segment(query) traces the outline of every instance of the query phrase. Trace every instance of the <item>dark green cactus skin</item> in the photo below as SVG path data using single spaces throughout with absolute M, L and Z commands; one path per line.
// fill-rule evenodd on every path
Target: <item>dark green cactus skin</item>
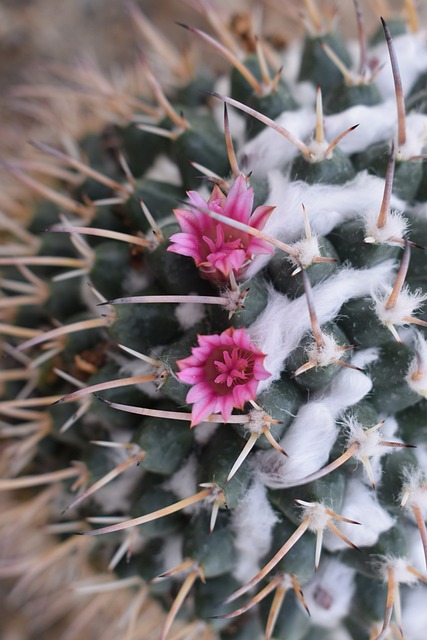
M 182 612 L 183 619 L 201 619 L 223 640 L 259 640 L 263 635 L 273 596 L 232 621 L 219 617 L 243 606 L 252 597 L 249 593 L 230 604 L 221 603 L 243 584 L 236 577 L 239 560 L 235 514 L 259 478 L 258 460 L 272 447 L 264 433 L 232 479 L 227 476 L 250 436 L 246 424 L 218 424 L 210 436 L 203 437 L 203 427 L 190 428 L 188 421 L 116 411 L 92 396 L 86 414 L 64 434 L 61 429 L 80 405 L 60 403 L 47 409 L 53 427 L 43 439 L 38 453 L 21 474 L 36 474 L 69 466 L 72 460 L 84 461 L 93 484 L 118 464 L 91 444 L 92 439 L 132 443 L 143 452 L 135 481 L 126 491 L 123 512 L 108 511 L 108 484 L 100 501 L 95 496 L 72 511 L 69 519 L 95 515 L 142 516 L 183 500 L 174 475 L 193 465 L 194 493 L 200 485 L 213 484 L 221 497 L 215 528 L 210 532 L 211 501 L 139 526 L 140 542 L 129 561 L 122 560 L 115 569 L 118 578 L 138 575 L 150 584 L 150 594 L 169 610 L 177 591 L 176 578 L 150 583 L 153 578 L 173 567 L 164 566 L 165 550 L 172 540 L 182 539 L 182 559 L 190 559 L 204 572 Z M 213 87 L 213 78 L 202 76 L 172 95 L 172 104 L 184 113 L 189 125 L 173 141 L 139 130 L 131 124 L 115 131 L 136 181 L 134 192 L 125 201 L 99 208 L 89 226 L 151 238 L 150 226 L 140 210 L 139 198 L 145 202 L 164 235 L 162 241 L 145 250 L 112 239 L 86 238 L 94 257 L 83 279 L 52 281 L 62 270 L 53 266 L 36 266 L 33 272 L 49 285 L 46 303 L 19 308 L 14 319 L 18 326 L 46 330 L 95 316 L 87 307 L 84 289 L 89 281 L 106 300 L 134 295 L 222 295 L 224 289 L 202 277 L 192 258 L 168 251 L 171 236 L 181 231 L 173 216 L 173 209 L 184 209 L 185 191 L 201 187 L 200 173 L 189 162 L 197 162 L 232 182 L 223 132 L 219 130 L 204 92 Z M 189 327 L 180 322 L 177 303 L 121 304 L 99 307 L 99 314 L 113 310 L 111 324 L 66 335 L 58 356 L 41 365 L 33 396 L 70 394 L 75 388 L 54 371 L 65 369 L 88 386 L 123 378 L 135 359 L 118 348 L 120 344 L 158 360 L 168 373 L 157 391 L 143 391 L 140 385 L 101 391 L 100 396 L 108 402 L 163 411 L 190 413 L 186 398 L 189 386 L 177 380 L 178 361 L 189 356 L 200 335 L 220 333 L 229 327 L 248 328 L 262 317 L 273 292 L 294 303 L 305 295 L 303 278 L 283 252 L 277 251 L 266 266 L 251 279 L 242 278 L 241 290 L 248 290 L 243 306 L 231 318 L 222 306 L 204 305 L 203 314 Z M 397 428 L 394 438 L 422 447 L 427 433 L 426 401 L 405 379 L 417 349 L 411 337 L 399 344 L 375 312 L 371 295 L 348 296 L 334 319 L 322 324 L 322 333 L 333 336 L 338 346 L 377 350 L 379 356 L 363 367 L 373 383 L 368 396 L 335 416 L 338 436 L 325 463 L 334 461 L 347 448 L 344 420 L 351 414 L 368 430 L 384 417 L 395 416 Z M 400 449 L 381 459 L 382 475 L 375 493 L 379 505 L 396 520 L 372 545 L 322 553 L 321 564 L 332 558 L 355 571 L 353 601 L 332 630 L 310 619 L 292 591 L 286 595 L 273 635 L 278 640 L 334 640 L 335 627 L 357 640 L 368 640 L 374 624 L 383 619 L 386 587 L 372 561 L 379 556 L 408 556 L 406 528 L 413 525 L 398 506 L 404 484 L 403 470 L 421 466 L 413 449 Z M 281 374 L 255 400 L 273 421 L 269 432 L 278 443 L 289 432 L 299 411 L 315 399 L 321 403 L 353 354 L 349 348 L 336 363 L 314 367 L 294 379 L 294 372 L 307 361 L 307 349 L 313 342 L 313 331 L 308 329 L 286 359 Z M 319 502 L 340 515 L 347 491 L 356 474 L 363 475 L 353 458 L 327 476 L 289 488 L 268 488 L 268 502 L 276 518 L 269 547 L 258 563 L 263 567 L 295 532 L 303 517 L 296 500 Z M 314 263 L 305 269 L 313 288 L 319 287 L 345 269 L 368 269 L 402 257 L 402 247 L 395 244 L 367 245 L 361 216 L 353 217 L 319 238 L 320 256 L 334 258 L 334 262 Z M 349 65 L 349 56 L 339 35 L 333 33 L 305 40 L 298 80 L 322 85 L 327 113 L 338 113 L 356 104 L 377 105 L 383 100 L 376 86 L 342 87 L 340 73 L 325 54 L 320 43 L 325 40 Z M 390 150 L 389 139 L 350 157 L 337 147 L 330 158 L 313 163 L 298 155 L 287 168 L 290 181 L 302 180 L 308 185 L 345 185 L 363 170 L 384 177 Z M 282 81 L 274 92 L 259 97 L 235 69 L 231 75 L 231 96 L 272 118 L 299 107 L 288 86 Z M 59 221 L 58 206 L 41 201 L 27 230 L 41 238 L 37 256 L 79 257 L 67 234 L 44 232 Z M 315 578 L 316 534 L 308 530 L 258 587 L 258 591 L 280 572 L 296 576 L 303 589 Z M 427 169 L 419 160 L 397 162 L 393 193 L 409 204 L 427 200 Z M 102 133 L 84 139 L 81 145 L 93 166 L 119 181 L 124 176 Z M 427 262 L 424 248 L 414 249 L 406 280 L 412 288 L 426 290 Z M 145 176 L 160 154 L 167 154 L 179 171 L 181 185 Z M 88 179 L 70 195 L 80 202 L 114 196 L 110 189 Z M 427 247 L 426 217 L 409 213 L 409 239 Z M 268 203 L 268 178 L 248 178 L 255 191 L 255 205 Z M 245 116 L 246 140 L 264 131 L 262 123 Z M 12 381 L 5 386 L 7 400 L 15 398 L 24 387 L 24 383 Z M 25 278 L 15 266 L 8 266 L 3 275 L 22 283 Z M 252 55 L 244 63 L 260 81 L 259 61 Z M 80 361 L 97 362 L 91 374 L 78 368 Z M 420 78 L 412 94 L 425 89 L 425 78 Z M 123 539 L 115 533 L 111 545 L 115 551 Z M 94 546 L 93 565 L 100 563 L 101 553 Z M 254 408 L 250 404 L 232 413 L 247 413 Z M 157 125 L 173 129 L 167 117 Z M 404 27 L 396 21 L 396 35 Z M 9 356 L 5 368 L 14 367 Z

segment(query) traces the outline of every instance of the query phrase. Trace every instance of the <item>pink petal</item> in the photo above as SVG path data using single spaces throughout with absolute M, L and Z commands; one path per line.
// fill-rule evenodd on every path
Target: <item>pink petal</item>
M 204 381 L 202 381 L 190 389 L 186 397 L 186 402 L 192 404 L 199 401 L 209 395 L 212 396 L 213 392 L 209 384 Z
M 199 401 L 193 404 L 192 410 L 192 414 L 191 427 L 195 426 L 204 420 L 212 413 L 215 411 L 215 396 L 206 397 Z
M 232 412 L 233 406 L 234 406 L 233 401 L 233 396 L 230 394 L 217 398 L 215 406 L 215 410 L 220 412 L 225 422 L 227 422 Z
M 256 208 L 249 220 L 249 225 L 257 229 L 262 230 L 271 214 L 276 207 L 274 206 L 268 206 L 264 205 Z
M 250 391 L 247 385 L 237 385 L 233 390 L 233 398 L 234 406 L 239 408 L 243 408 L 243 406 L 247 401 L 256 398 Z
M 189 367 L 177 373 L 178 379 L 182 382 L 193 385 L 200 383 L 204 380 L 205 376 L 203 369 L 200 367 Z
M 231 218 L 232 218 L 241 222 L 248 223 L 252 209 L 254 196 L 253 192 L 253 188 L 248 188 L 244 177 L 241 174 L 235 181 L 228 194 L 224 208 L 224 214 Z

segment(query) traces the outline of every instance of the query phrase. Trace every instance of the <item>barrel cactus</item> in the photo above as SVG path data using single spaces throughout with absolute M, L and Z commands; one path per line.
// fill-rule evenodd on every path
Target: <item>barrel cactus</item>
M 423 163 L 427 140 L 427 45 L 412 2 L 405 2 L 405 17 L 387 15 L 369 40 L 359 2 L 354 0 L 358 39 L 347 44 L 336 28 L 336 13 L 307 0 L 304 4 L 305 38 L 284 48 L 272 37 L 264 37 L 249 13 L 225 20 L 207 1 L 197 5 L 216 34 L 184 24 L 189 41 L 198 43 L 203 54 L 227 59 L 228 75 L 188 63 L 133 4 L 129 11 L 145 42 L 137 61 L 146 86 L 144 94 L 116 90 L 93 69 L 76 69 L 67 90 L 87 105 L 88 96 L 112 120 L 104 130 L 86 134 L 77 145 L 34 141 L 39 158 L 35 175 L 30 164 L 6 163 L 3 167 L 23 186 L 38 194 L 26 229 L 4 214 L 1 264 L 3 361 L 1 414 L 3 507 L 0 526 L 5 554 L 0 573 L 14 582 L 8 600 L 33 620 L 26 637 L 85 638 L 190 638 L 314 640 L 424 639 L 426 626 L 427 500 L 427 365 L 426 316 L 427 174 Z

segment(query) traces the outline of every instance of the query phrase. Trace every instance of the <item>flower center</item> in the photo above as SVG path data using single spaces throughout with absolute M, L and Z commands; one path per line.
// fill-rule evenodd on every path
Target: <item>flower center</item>
M 244 384 L 253 377 L 254 356 L 251 351 L 234 346 L 222 347 L 214 349 L 205 366 L 205 370 L 207 379 L 218 395 L 224 395 L 229 393 L 237 385 Z

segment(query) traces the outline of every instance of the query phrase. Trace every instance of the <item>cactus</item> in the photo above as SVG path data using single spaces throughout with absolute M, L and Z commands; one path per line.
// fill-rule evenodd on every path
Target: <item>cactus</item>
M 359 2 L 354 0 L 360 58 L 356 71 L 351 68 L 354 54 L 335 29 L 334 18 L 307 0 L 304 4 L 308 36 L 284 52 L 252 30 L 250 20 L 233 30 L 208 2 L 199 4 L 217 36 L 184 24 L 189 39 L 226 58 L 232 69 L 225 79 L 203 69 L 189 70 L 173 47 L 132 4 L 131 15 L 150 46 L 137 56 L 149 97 L 116 90 L 92 70 L 74 71 L 74 91 L 91 81 L 112 121 L 103 132 L 86 133 L 78 146 L 37 143 L 37 174 L 53 175 L 53 185 L 35 176 L 25 162 L 4 164 L 20 185 L 38 194 L 26 230 L 11 218 L 1 217 L 6 239 L 1 255 L 2 333 L 5 356 L 1 378 L 2 493 L 4 501 L 0 530 L 8 558 L 2 561 L 2 575 L 15 580 L 10 600 L 35 621 L 28 638 L 48 634 L 62 621 L 62 638 L 210 638 L 244 640 L 371 640 L 424 638 L 427 567 L 426 368 L 426 210 L 427 176 L 423 161 L 427 138 L 425 109 L 426 45 L 412 2 L 406 2 L 406 19 L 387 17 L 369 43 Z M 165 93 L 152 67 L 150 52 L 161 56 L 176 85 Z

